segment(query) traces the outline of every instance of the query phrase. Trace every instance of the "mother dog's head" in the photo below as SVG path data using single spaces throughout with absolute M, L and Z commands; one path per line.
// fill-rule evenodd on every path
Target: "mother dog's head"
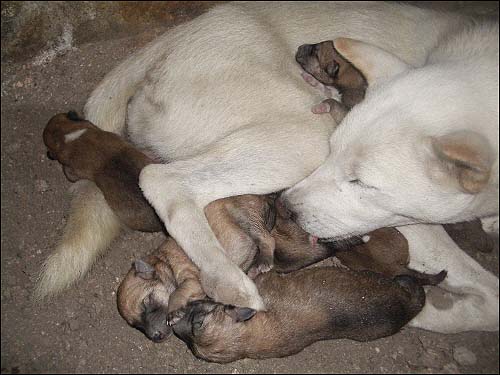
M 421 222 L 442 223 L 461 221 L 498 213 L 498 55 L 491 57 L 472 56 L 468 59 L 431 64 L 418 68 L 411 67 L 393 55 L 374 46 L 354 40 L 341 38 L 335 41 L 335 48 L 356 66 L 366 76 L 369 86 L 365 100 L 353 108 L 330 139 L 331 154 L 323 164 L 308 177 L 284 193 L 283 198 L 288 208 L 295 213 L 299 224 L 309 233 L 322 238 L 342 238 L 366 233 L 381 227 L 402 225 Z

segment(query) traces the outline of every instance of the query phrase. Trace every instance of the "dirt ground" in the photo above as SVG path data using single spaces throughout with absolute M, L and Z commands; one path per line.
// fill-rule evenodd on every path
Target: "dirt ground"
M 44 64 L 37 65 L 30 61 L 14 64 L 2 62 L 1 155 L 1 253 L 1 373 L 195 373 L 328 373 L 499 373 L 499 333 L 478 332 L 446 335 L 408 328 L 393 336 L 368 343 L 340 340 L 316 343 L 292 357 L 259 361 L 243 360 L 227 365 L 211 364 L 195 358 L 184 343 L 174 337 L 161 344 L 153 344 L 138 331 L 129 327 L 118 313 L 116 306 L 116 289 L 133 260 L 148 253 L 161 243 L 163 235 L 132 232 L 123 233 L 85 279 L 46 304 L 36 305 L 29 300 L 41 265 L 61 236 L 70 202 L 67 191 L 71 184 L 65 179 L 58 164 L 47 159 L 41 135 L 47 120 L 56 113 L 72 109 L 81 110 L 88 95 L 109 70 L 125 57 L 165 30 L 158 28 L 141 34 L 118 39 L 102 40 L 71 48 Z M 498 243 L 492 254 L 472 254 L 482 265 L 498 275 Z

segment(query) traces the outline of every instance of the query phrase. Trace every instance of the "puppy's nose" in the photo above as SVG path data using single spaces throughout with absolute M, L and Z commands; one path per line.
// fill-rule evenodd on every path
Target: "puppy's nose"
M 300 63 L 304 63 L 306 62 L 306 58 L 311 55 L 314 46 L 310 44 L 306 44 L 299 46 L 295 57 L 296 57 L 296 61 Z
M 164 340 L 165 336 L 165 334 L 164 333 L 160 331 L 156 331 L 152 336 L 152 341 L 156 342 L 160 342 Z

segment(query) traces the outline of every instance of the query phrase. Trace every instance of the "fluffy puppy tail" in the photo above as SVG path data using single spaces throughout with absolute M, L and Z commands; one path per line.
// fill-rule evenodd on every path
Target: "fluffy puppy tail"
M 110 244 L 119 234 L 121 223 L 108 205 L 101 192 L 94 183 L 87 181 L 82 181 L 72 186 L 73 198 L 69 217 L 61 240 L 55 250 L 44 263 L 33 295 L 36 301 L 64 290 L 83 277 L 102 253 L 108 248 Z M 163 36 L 131 56 L 110 72 L 93 92 L 85 105 L 84 112 L 85 118 L 104 130 L 123 135 L 125 131 L 125 127 L 128 102 L 135 92 L 149 69 L 158 61 L 166 56 L 167 36 Z

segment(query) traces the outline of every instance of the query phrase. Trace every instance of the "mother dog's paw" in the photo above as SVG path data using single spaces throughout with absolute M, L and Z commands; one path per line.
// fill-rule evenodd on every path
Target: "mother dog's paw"
M 165 193 L 165 189 L 164 184 L 166 176 L 165 175 L 165 165 L 161 164 L 150 164 L 143 168 L 139 176 L 139 185 L 143 193 L 147 200 L 151 202 L 156 197 L 160 196 Z

